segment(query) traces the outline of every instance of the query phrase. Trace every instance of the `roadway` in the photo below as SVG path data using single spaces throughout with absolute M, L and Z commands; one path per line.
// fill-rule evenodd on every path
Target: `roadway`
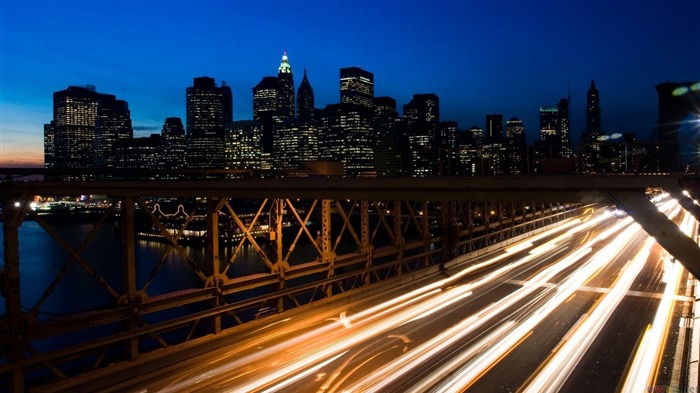
M 685 269 L 666 258 L 666 253 L 628 217 L 617 217 L 609 212 L 596 212 L 573 219 L 555 228 L 421 283 L 398 288 L 347 304 L 328 303 L 293 315 L 271 318 L 269 324 L 241 334 L 236 342 L 200 357 L 184 360 L 176 367 L 113 385 L 108 391 L 160 392 L 424 392 L 487 391 L 491 392 L 598 391 L 645 391 L 646 387 L 670 383 L 673 372 L 672 359 L 676 349 L 674 338 L 678 328 L 677 300 L 688 300 L 675 294 L 684 290 Z M 697 224 L 672 201 L 659 206 L 691 234 Z

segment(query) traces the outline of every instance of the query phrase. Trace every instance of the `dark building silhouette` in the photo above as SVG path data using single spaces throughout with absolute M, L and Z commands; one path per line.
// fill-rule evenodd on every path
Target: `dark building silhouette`
M 127 102 L 122 100 L 117 100 L 115 96 L 107 95 L 102 95 L 100 100 L 95 127 L 95 137 L 93 145 L 94 155 L 94 168 L 104 170 L 118 169 L 126 167 L 123 157 L 119 156 L 116 152 L 115 145 L 121 141 L 128 140 L 133 137 L 133 131 L 129 108 Z
M 368 108 L 372 108 L 374 101 L 374 74 L 359 67 L 340 68 L 340 102 L 362 105 Z
M 487 138 L 491 141 L 499 141 L 503 139 L 503 114 L 486 114 L 486 128 L 484 129 Z
M 506 158 L 505 157 L 506 174 L 515 175 L 528 173 L 528 150 L 526 142 L 526 136 L 524 124 L 520 119 L 513 117 L 506 122 L 505 134 Z
M 179 117 L 170 117 L 165 119 L 161 132 L 161 139 L 159 167 L 163 169 L 170 170 L 184 169 L 187 165 L 186 158 L 186 152 L 187 148 L 186 144 L 185 131 L 182 121 Z M 169 177 L 178 177 L 175 174 Z
M 435 144 L 435 136 L 440 119 L 439 108 L 439 97 L 435 94 L 432 93 L 428 94 L 415 94 L 410 102 L 404 105 L 404 119 L 406 124 L 410 154 L 410 166 L 409 175 L 415 177 L 420 177 L 431 176 L 437 173 L 439 169 L 437 157 L 437 150 Z
M 300 124 L 310 124 L 314 122 L 315 102 L 313 89 L 307 77 L 307 72 L 305 68 L 302 80 L 297 91 L 297 118 Z
M 231 87 L 227 85 L 225 81 L 222 81 L 220 89 L 222 94 L 223 116 L 224 122 L 229 122 L 233 121 L 233 96 L 232 92 Z
M 194 79 L 193 86 L 186 88 L 186 115 L 187 159 L 189 168 L 224 168 L 224 123 L 228 113 L 233 111 L 229 108 L 224 108 L 225 95 L 224 91 L 231 92 L 227 85 L 223 88 L 217 86 L 214 79 L 209 77 L 199 77 Z
M 283 118 L 291 119 L 295 119 L 295 90 L 292 69 L 285 50 L 278 70 L 277 97 L 277 115 Z
M 278 109 L 278 77 L 268 76 L 263 78 L 253 89 L 253 120 L 259 121 L 262 128 L 262 138 L 261 145 L 264 153 L 272 154 L 273 148 L 273 137 L 275 121 Z
M 376 138 L 374 147 L 375 159 L 375 168 L 378 176 L 389 176 L 394 177 L 404 175 L 402 169 L 407 161 L 408 147 L 407 139 L 403 127 L 403 123 L 399 117 L 396 108 L 396 100 L 390 97 L 375 97 L 374 103 L 373 126 Z
M 593 79 L 587 92 L 586 109 L 586 128 L 585 132 L 589 135 L 600 135 L 602 131 L 601 118 L 601 110 L 599 100 L 599 93 L 595 85 L 595 84 Z
M 155 172 L 148 172 L 157 169 L 159 165 L 160 147 L 162 143 L 160 134 L 152 134 L 148 137 L 141 137 L 122 140 L 115 144 L 116 153 L 123 159 L 125 169 L 138 170 L 148 174 L 147 178 L 154 178 Z
M 94 86 L 89 85 L 84 87 L 72 86 L 53 94 L 53 120 L 44 127 L 44 137 L 45 167 L 57 169 L 91 169 L 97 167 L 112 169 L 124 167 L 114 152 L 113 147 L 116 142 L 132 137 L 133 133 L 128 105 L 125 101 L 117 100 L 115 96 L 96 92 Z M 91 176 L 78 174 L 65 177 L 67 179 L 87 179 Z
M 596 87 L 593 79 L 587 92 L 586 107 L 586 128 L 582 138 L 582 171 L 585 173 L 601 171 L 601 143 L 600 139 L 602 135 L 601 110 L 599 100 L 599 92 Z
M 558 121 L 557 122 L 557 132 L 559 140 L 561 144 L 561 149 L 559 153 L 560 157 L 565 158 L 571 158 L 573 153 L 571 148 L 570 129 L 569 99 L 561 99 L 557 106 Z
M 456 156 L 457 152 L 457 138 L 458 126 L 456 122 L 452 121 L 445 121 L 438 123 L 436 129 L 435 140 L 434 145 L 438 155 L 438 166 L 436 174 L 439 176 L 447 176 L 454 175 L 457 171 L 458 161 Z

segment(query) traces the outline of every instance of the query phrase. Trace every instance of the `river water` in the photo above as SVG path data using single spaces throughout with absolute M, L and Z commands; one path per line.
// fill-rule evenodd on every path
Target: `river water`
M 35 221 L 24 221 L 19 229 L 21 303 L 25 311 L 31 310 L 71 259 L 68 253 Z M 151 296 L 189 288 L 200 288 L 204 285 L 179 254 L 166 244 L 149 240 L 138 240 L 135 247 L 136 263 L 137 289 L 141 290 L 164 253 L 169 249 L 164 265 L 149 285 L 147 293 Z M 77 263 L 73 263 L 50 296 L 45 300 L 39 309 L 41 318 L 84 311 L 114 305 L 114 298 L 90 274 Z M 95 271 L 118 293 L 124 292 L 121 256 L 120 229 L 115 222 L 106 222 L 80 254 Z M 247 242 L 227 274 L 231 278 L 269 271 L 259 254 Z M 95 223 L 51 224 L 50 226 L 76 251 L 93 228 Z M 307 241 L 295 249 L 294 260 L 311 260 L 315 257 L 313 247 Z M 189 255 L 204 269 L 205 248 L 201 246 L 183 246 Z M 228 247 L 222 250 L 222 261 L 226 262 L 234 247 Z M 0 304 L 0 312 L 4 315 L 6 311 L 4 299 Z M 269 245 L 261 244 L 266 251 Z M 0 252 L 5 251 L 0 243 Z

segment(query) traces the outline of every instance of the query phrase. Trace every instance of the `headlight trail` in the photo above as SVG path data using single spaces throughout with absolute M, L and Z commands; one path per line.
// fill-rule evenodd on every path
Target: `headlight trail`
M 648 259 L 652 246 L 656 243 L 652 237 L 645 241 L 643 248 L 637 254 L 634 259 L 628 262 L 623 269 L 623 274 L 615 283 L 610 292 L 604 295 L 603 299 L 597 303 L 593 311 L 589 313 L 583 322 L 575 326 L 575 330 L 564 343 L 549 360 L 546 365 L 531 382 L 524 391 L 529 392 L 554 392 L 559 391 L 573 369 L 578 363 L 626 294 L 635 279 L 642 270 Z
M 476 314 L 469 317 L 416 348 L 407 354 L 377 370 L 346 390 L 350 392 L 376 392 L 387 386 L 411 371 L 420 365 L 474 331 L 506 309 L 512 306 L 526 297 L 542 286 L 552 278 L 587 255 L 591 250 L 590 246 L 631 224 L 633 220 L 629 219 L 620 222 L 601 234 L 595 237 L 560 261 L 537 274 L 521 288 Z M 468 350 L 462 353 L 454 359 L 432 373 L 421 382 L 411 388 L 410 392 L 420 392 L 444 378 L 462 364 L 467 359 L 474 356 L 478 350 L 490 345 L 498 345 L 498 343 L 491 343 L 490 335 Z M 569 234 L 565 233 L 542 246 L 554 245 Z M 531 252 L 525 259 L 529 261 L 540 254 Z M 582 229 L 573 228 L 570 232 Z
M 674 262 L 672 268 L 670 276 L 667 280 L 663 295 L 652 323 L 647 329 L 635 354 L 633 361 L 622 388 L 621 392 L 636 392 L 641 391 L 652 385 L 657 373 L 658 365 L 665 343 L 665 338 L 675 303 L 674 297 L 677 292 L 684 268 L 680 263 Z M 698 222 L 689 214 L 685 214 L 680 228 L 686 235 L 690 235 Z
M 246 342 L 246 347 L 233 349 L 225 356 L 236 357 L 204 373 L 179 380 L 162 390 L 162 392 L 180 391 L 209 383 L 218 383 L 214 378 L 224 377 L 223 383 L 229 391 L 272 391 L 286 388 L 346 355 L 352 347 L 385 334 L 392 329 L 434 314 L 468 297 L 477 289 L 503 279 L 508 273 L 539 259 L 546 253 L 561 249 L 572 236 L 602 223 L 610 218 L 602 213 L 585 221 L 575 219 L 510 246 L 508 250 L 469 266 L 452 275 L 355 313 L 341 312 L 341 317 L 313 328 L 303 327 L 300 321 L 283 321 L 264 337 Z M 520 288 L 411 350 L 354 384 L 359 388 L 351 391 L 375 390 L 385 386 L 460 340 L 520 301 L 548 284 L 553 277 L 589 256 L 593 245 L 622 231 L 618 238 L 602 249 L 556 289 L 549 300 L 529 318 L 522 322 L 506 321 L 492 328 L 475 346 L 433 372 L 428 384 L 433 385 L 448 373 L 457 372 L 453 386 L 458 386 L 466 380 L 460 375 L 478 375 L 499 359 L 512 346 L 522 340 L 535 325 L 572 294 L 586 280 L 599 269 L 601 254 L 615 254 L 615 244 L 625 244 L 621 239 L 628 235 L 633 220 L 629 217 L 612 223 L 610 227 L 583 243 L 570 247 L 565 257 L 533 276 Z M 465 277 L 495 265 L 509 258 L 508 263 L 465 283 Z M 304 332 L 277 343 L 273 341 L 292 331 L 304 328 Z M 327 386 L 330 390 L 342 389 L 338 381 Z M 259 345 L 261 349 L 251 353 L 251 349 Z M 534 244 L 546 238 L 552 238 L 541 244 Z M 488 352 L 493 354 L 491 358 L 485 357 Z
M 437 392 L 450 392 L 461 391 L 468 387 L 496 363 L 535 328 L 542 320 L 563 303 L 595 273 L 618 254 L 622 247 L 631 237 L 635 232 L 639 231 L 638 225 L 629 226 L 631 221 L 624 220 L 613 227 L 615 228 L 630 226 L 599 251 L 557 287 L 557 292 L 543 305 L 532 313 L 533 314 L 517 324 L 515 328 L 501 339 L 498 343 L 468 362 L 457 372 L 437 386 Z M 613 233 L 609 230 L 599 235 L 595 239 L 604 239 Z

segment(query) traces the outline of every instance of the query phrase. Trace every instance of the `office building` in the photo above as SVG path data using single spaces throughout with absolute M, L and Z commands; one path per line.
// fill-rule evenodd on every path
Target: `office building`
M 229 122 L 225 124 L 226 134 L 226 149 L 225 154 L 228 169 L 252 170 L 262 169 L 262 128 L 260 122 L 253 120 L 239 121 Z
M 291 65 L 290 65 L 286 51 L 285 51 L 278 69 L 277 86 L 277 115 L 282 118 L 293 119 L 295 118 L 295 90 Z
M 209 77 L 199 77 L 194 79 L 193 86 L 186 88 L 186 121 L 187 159 L 189 168 L 224 168 L 224 123 L 230 108 L 224 108 L 224 103 L 229 100 L 224 98 L 226 89 L 217 86 L 214 79 Z
M 262 128 L 262 148 L 264 153 L 272 154 L 273 148 L 273 138 L 275 119 L 278 109 L 278 77 L 268 76 L 263 78 L 253 89 L 253 120 L 259 121 Z
M 130 138 L 133 134 L 128 106 L 125 101 L 117 100 L 115 96 L 96 92 L 95 87 L 91 85 L 83 86 L 71 86 L 66 89 L 53 93 L 53 120 L 44 126 L 44 141 L 45 167 L 56 169 L 91 169 L 98 166 L 104 169 L 115 169 L 123 167 L 118 157 L 110 147 L 120 140 Z M 70 174 L 62 179 L 91 179 L 89 174 Z
M 435 145 L 436 140 L 435 136 L 440 119 L 439 114 L 439 97 L 435 94 L 415 94 L 409 103 L 404 105 L 404 119 L 406 124 L 410 154 L 410 176 L 416 177 L 435 176 L 439 171 L 437 156 L 437 149 Z
M 499 141 L 503 139 L 503 114 L 486 114 L 486 124 L 485 131 L 487 139 L 491 141 Z
M 374 78 L 373 73 L 366 71 L 359 67 L 340 68 L 340 102 L 360 105 L 368 108 L 372 108 L 374 103 Z
M 160 149 L 159 168 L 167 170 L 175 170 L 187 168 L 186 155 L 187 148 L 186 144 L 185 131 L 182 121 L 179 117 L 170 117 L 165 119 L 161 132 L 161 144 Z M 178 174 L 174 173 L 167 176 L 168 177 L 178 178 Z
M 328 105 L 320 111 L 318 120 L 319 146 L 318 152 L 320 160 L 329 161 L 337 161 L 343 163 L 346 175 L 355 176 L 370 176 L 375 175 L 373 143 L 374 145 L 374 134 L 372 120 L 372 113 L 370 108 L 358 104 L 343 103 Z
M 302 80 L 297 91 L 297 119 L 300 124 L 311 124 L 314 122 L 315 102 L 313 89 L 308 79 L 306 70 L 305 68 Z

